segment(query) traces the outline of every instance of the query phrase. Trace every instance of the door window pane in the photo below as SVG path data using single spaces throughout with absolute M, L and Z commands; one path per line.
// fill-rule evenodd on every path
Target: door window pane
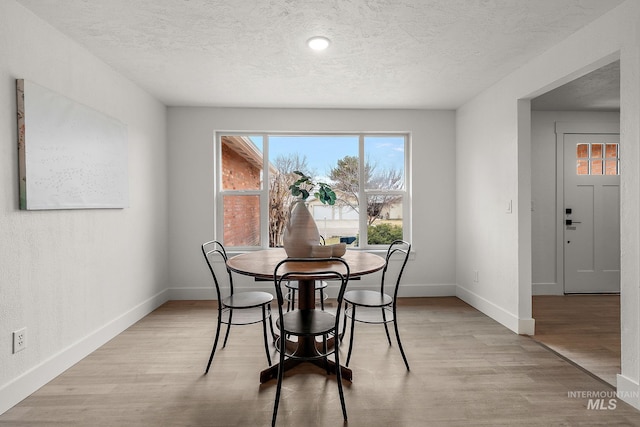
M 605 169 L 604 173 L 607 175 L 619 175 L 619 144 L 606 144 L 605 153 L 606 157 L 605 164 Z
M 589 161 L 587 160 L 577 160 L 577 174 L 580 175 L 589 175 Z
M 579 144 L 577 145 L 576 156 L 579 159 L 589 158 L 589 144 Z
M 606 175 L 618 175 L 618 169 L 619 161 L 615 160 L 606 160 L 606 167 L 605 171 Z
M 603 157 L 603 144 L 591 144 L 591 158 L 598 159 Z
M 601 160 L 592 160 L 591 163 L 591 175 L 602 175 L 603 173 L 603 161 Z

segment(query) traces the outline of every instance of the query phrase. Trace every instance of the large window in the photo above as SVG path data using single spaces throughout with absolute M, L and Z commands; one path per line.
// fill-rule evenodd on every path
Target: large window
M 244 249 L 281 246 L 284 229 L 293 199 L 288 187 L 298 178 L 294 171 L 300 171 L 313 178 L 314 182 L 328 183 L 338 196 L 335 205 L 324 205 L 312 196 L 307 199 L 308 207 L 326 244 L 345 242 L 351 247 L 370 248 L 387 244 L 398 238 L 409 239 L 408 218 L 409 208 L 407 161 L 409 137 L 405 134 L 253 134 L 219 133 L 216 137 L 217 166 L 216 193 L 217 236 L 228 247 Z

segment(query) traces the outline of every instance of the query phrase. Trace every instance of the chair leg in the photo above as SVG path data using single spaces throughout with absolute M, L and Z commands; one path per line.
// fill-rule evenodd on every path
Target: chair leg
M 271 307 L 269 306 L 268 305 L 268 309 L 269 313 L 268 316 L 269 320 L 269 324 L 272 337 L 272 341 L 275 345 L 276 341 L 276 336 L 274 330 L 273 324 L 271 311 Z
M 285 340 L 284 333 L 285 332 L 281 331 L 281 335 L 279 339 L 280 351 L 279 363 L 278 368 L 278 377 L 277 386 L 272 419 L 272 427 L 275 427 L 278 409 L 283 379 L 284 375 L 285 347 Z
M 386 335 L 388 339 L 388 342 L 390 346 L 392 345 L 390 336 L 387 324 L 386 314 L 385 311 L 386 311 L 384 307 L 381 308 L 382 312 L 383 324 L 385 329 Z M 394 323 L 395 321 L 395 313 L 394 315 Z
M 219 337 L 221 326 L 221 313 L 219 312 L 216 330 L 216 333 L 211 353 L 210 352 L 210 357 L 205 371 L 205 375 L 207 374 L 211 366 L 214 355 L 217 345 Z
M 223 348 L 227 347 L 226 346 L 229 335 L 231 325 L 232 321 L 233 311 L 231 308 L 229 311 L 229 318 L 226 331 L 225 338 L 223 344 Z
M 295 310 L 296 292 L 296 291 L 294 288 L 291 292 L 291 309 L 294 310 Z
M 322 288 L 318 291 L 320 291 L 320 300 L 321 310 L 325 311 L 324 302 L 324 290 Z
M 271 360 L 268 343 L 267 336 L 266 315 L 266 309 L 264 304 L 262 307 L 262 321 L 263 329 L 264 341 L 266 356 L 267 354 L 268 365 L 271 366 Z
M 349 346 L 346 363 L 345 364 L 348 368 L 350 360 L 352 349 L 353 348 L 354 332 L 355 319 L 356 311 L 356 306 L 352 305 L 351 325 L 350 334 L 350 339 Z
M 411 371 L 404 351 L 401 343 L 397 322 L 397 317 L 395 311 L 395 307 L 394 310 L 394 318 L 393 320 L 396 337 L 400 351 L 404 361 L 407 371 Z
M 347 316 L 346 311 L 347 313 L 348 304 L 345 302 L 343 313 L 343 325 L 342 332 L 339 337 L 340 341 L 342 341 L 345 334 L 347 321 Z
M 328 350 L 327 341 L 327 336 L 326 334 L 322 336 L 323 342 L 323 346 L 322 351 L 325 356 L 324 359 L 326 371 L 327 375 L 330 375 L 330 372 L 328 358 L 326 355 Z M 339 367 L 337 364 L 336 366 L 339 371 Z M 334 350 L 337 351 L 337 348 Z
M 347 414 L 344 396 L 342 380 L 342 376 L 341 372 L 339 354 L 339 340 L 334 340 L 335 344 L 335 358 L 336 374 L 339 394 L 343 416 L 344 420 L 347 421 Z

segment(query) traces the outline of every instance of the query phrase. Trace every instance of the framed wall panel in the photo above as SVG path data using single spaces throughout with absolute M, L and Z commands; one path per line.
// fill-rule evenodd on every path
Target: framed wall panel
M 36 84 L 19 78 L 16 82 L 17 90 L 19 175 L 20 189 L 20 209 L 29 210 L 62 209 L 122 208 L 128 207 L 128 162 L 127 129 L 124 124 L 115 119 Z

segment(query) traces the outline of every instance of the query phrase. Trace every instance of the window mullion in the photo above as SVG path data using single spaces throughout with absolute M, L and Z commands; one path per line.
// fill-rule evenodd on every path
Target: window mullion
M 214 136 L 214 169 L 215 173 L 213 175 L 214 192 L 213 197 L 213 209 L 214 239 L 218 240 L 222 239 L 224 226 L 223 221 L 224 216 L 222 206 L 223 195 L 222 192 L 222 144 L 221 142 L 222 138 L 221 134 L 216 133 Z
M 260 208 L 262 213 L 260 216 L 261 243 L 262 247 L 269 247 L 269 191 L 270 179 L 269 156 L 269 135 L 264 133 L 263 138 L 263 180 L 260 195 Z
M 410 197 L 412 197 L 411 184 L 411 152 L 410 135 L 405 135 L 404 139 L 405 159 L 403 175 L 404 181 L 403 201 L 402 205 L 403 213 L 403 239 L 407 241 L 411 241 L 412 229 L 412 201 L 410 201 Z
M 365 171 L 365 153 L 364 134 L 359 134 L 359 170 L 358 174 L 359 182 L 358 190 L 359 210 L 359 231 L 360 229 L 359 244 L 359 248 L 366 248 L 368 244 L 367 209 L 367 195 L 365 189 L 366 182 Z

